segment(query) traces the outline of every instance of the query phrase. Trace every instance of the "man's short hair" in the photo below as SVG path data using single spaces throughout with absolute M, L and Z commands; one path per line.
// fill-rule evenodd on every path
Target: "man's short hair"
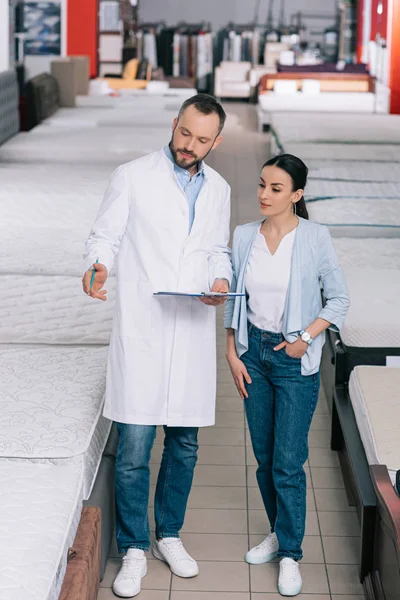
M 186 100 L 182 105 L 179 112 L 178 119 L 180 119 L 185 111 L 189 106 L 193 106 L 200 112 L 206 115 L 217 114 L 220 122 L 220 126 L 218 134 L 221 132 L 225 124 L 226 118 L 226 114 L 220 103 L 212 96 L 207 94 L 198 94 Z

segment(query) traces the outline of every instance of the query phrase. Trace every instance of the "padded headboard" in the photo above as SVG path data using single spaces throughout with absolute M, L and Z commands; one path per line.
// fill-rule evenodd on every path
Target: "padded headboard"
M 0 145 L 8 139 L 18 133 L 19 129 L 19 92 L 16 72 L 14 70 L 11 70 L 0 73 Z
M 44 73 L 36 76 L 27 82 L 26 87 L 26 92 L 28 116 L 28 124 L 29 130 L 42 122 L 45 119 L 49 117 L 56 112 L 60 105 L 60 95 L 58 83 L 54 77 L 46 73 Z

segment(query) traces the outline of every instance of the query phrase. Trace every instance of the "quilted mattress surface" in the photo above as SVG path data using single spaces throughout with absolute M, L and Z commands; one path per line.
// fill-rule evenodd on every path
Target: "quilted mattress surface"
M 344 197 L 353 197 L 365 199 L 370 198 L 377 198 L 381 199 L 388 198 L 400 198 L 400 182 L 394 181 L 390 181 L 379 183 L 372 181 L 337 181 L 315 180 L 310 180 L 307 185 L 305 197 L 308 198 L 331 197 L 337 198 Z
M 333 235 L 345 237 L 350 225 L 353 233 L 348 237 L 400 237 L 400 198 L 396 200 L 378 199 L 380 200 L 362 199 L 337 198 L 333 200 L 322 200 L 308 203 L 307 206 L 310 218 L 314 221 L 321 223 L 330 227 Z
M 369 161 L 376 163 L 378 159 L 380 162 L 396 162 L 398 159 L 399 147 L 395 145 L 385 144 L 376 145 L 359 143 L 357 145 L 349 144 L 314 143 L 298 142 L 288 142 L 284 144 L 284 151 L 295 155 L 307 162 L 308 159 L 324 159 L 330 162 L 333 160 L 344 161 L 350 160 Z
M 79 277 L 58 276 L 0 275 L 0 344 L 39 344 L 62 345 L 108 345 L 110 336 L 113 316 L 114 278 L 110 277 L 107 282 L 108 298 L 106 302 L 90 298 L 83 293 Z
M 58 600 L 66 569 L 68 550 L 74 540 L 80 519 L 82 503 L 82 475 L 72 464 L 61 467 L 46 464 L 11 463 L 0 460 L 0 600 Z
M 343 161 L 311 160 L 306 163 L 309 169 L 309 182 L 313 179 L 323 179 L 335 181 L 340 180 L 344 180 L 352 182 L 378 182 L 382 183 L 393 182 L 400 182 L 400 165 L 397 163 L 378 163 L 355 161 Z
M 60 275 L 80 277 L 83 273 L 83 260 L 84 242 L 88 236 L 89 229 L 80 231 L 71 229 L 47 227 L 18 227 L 11 228 L 0 227 L 0 274 Z
M 333 241 L 340 263 L 345 270 L 355 268 L 400 269 L 400 238 L 338 238 L 334 237 Z
M 0 462 L 23 459 L 32 462 L 48 462 L 59 465 L 70 462 L 79 467 L 83 474 L 84 498 L 89 496 L 112 423 L 102 416 L 105 388 L 107 348 L 73 348 L 47 347 L 42 348 L 12 349 L 0 350 L 0 375 L 2 383 L 0 390 Z
M 361 270 L 356 267 L 346 269 L 346 280 L 350 296 L 350 308 L 341 332 L 341 338 L 345 345 L 349 347 L 374 348 L 400 348 L 400 341 L 399 299 L 400 295 L 400 270 L 379 269 L 367 268 Z
M 330 114 L 328 118 L 325 113 L 305 113 L 301 112 L 285 113 L 274 112 L 271 116 L 271 123 L 277 132 L 282 143 L 289 142 L 342 142 L 344 146 L 348 141 L 366 142 L 377 145 L 390 142 L 400 144 L 400 116 L 380 115 L 348 114 Z
M 400 451 L 398 425 L 400 420 L 399 390 L 400 386 L 400 369 L 383 367 L 363 366 L 355 368 L 351 375 L 349 383 L 349 392 L 357 423 L 368 461 L 370 465 L 381 464 L 387 466 L 393 485 L 395 485 L 396 473 L 400 466 Z

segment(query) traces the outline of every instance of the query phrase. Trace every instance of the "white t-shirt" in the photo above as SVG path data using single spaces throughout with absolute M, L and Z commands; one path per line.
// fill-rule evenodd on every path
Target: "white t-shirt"
M 253 325 L 262 330 L 277 333 L 282 333 L 283 317 L 290 277 L 291 267 L 291 261 L 296 230 L 296 228 L 282 239 L 274 255 L 270 253 L 264 236 L 258 231 L 251 251 L 246 273 L 245 285 L 248 296 L 248 319 Z

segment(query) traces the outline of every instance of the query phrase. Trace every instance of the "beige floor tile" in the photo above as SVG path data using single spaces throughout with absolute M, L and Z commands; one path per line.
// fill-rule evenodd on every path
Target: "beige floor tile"
M 358 567 L 355 565 L 332 565 L 328 564 L 327 566 L 329 582 L 330 583 L 331 593 L 336 594 L 345 594 L 352 595 L 363 594 L 363 587 L 358 578 Z
M 270 526 L 265 512 L 261 510 L 249 510 L 249 530 L 250 534 L 255 534 L 266 535 L 270 533 Z M 317 513 L 311 511 L 307 512 L 306 521 L 306 535 L 311 536 L 319 536 L 320 532 L 317 517 Z
M 147 576 L 143 578 L 142 587 L 143 589 L 152 590 L 170 590 L 171 574 L 169 567 L 160 561 L 156 560 L 148 560 L 148 571 Z M 110 559 L 108 562 L 104 578 L 101 583 L 101 587 L 106 588 L 111 588 L 113 582 L 119 570 L 121 563 L 120 559 Z
M 334 594 L 333 596 L 332 594 L 332 600 L 365 600 L 365 596 L 364 594 L 350 595 L 344 594 L 346 595 L 338 595 Z
M 347 537 L 357 537 L 360 535 L 360 531 L 357 516 L 355 512 L 318 512 L 322 536 Z
M 223 487 L 227 486 L 236 487 L 246 486 L 246 470 L 244 466 L 232 466 L 210 465 L 198 465 L 195 469 L 195 473 L 193 483 L 194 486 L 216 486 Z
M 251 600 L 282 600 L 282 596 L 278 593 L 274 594 L 273 593 L 269 594 L 251 593 Z M 312 594 L 303 594 L 303 593 L 298 596 L 301 600 L 330 600 L 330 595 Z
M 345 489 L 314 489 L 315 494 L 317 507 L 317 510 L 321 511 L 346 512 L 354 512 L 356 507 L 349 506 Z
M 226 397 L 231 397 L 235 398 L 239 397 L 238 393 L 235 385 L 232 379 L 231 381 L 224 383 L 221 382 L 217 387 L 217 396 Z
M 334 452 L 328 449 L 318 448 L 310 448 L 309 453 L 309 463 L 311 467 L 322 467 L 335 468 L 339 467 L 339 460 L 336 452 Z
M 211 592 L 249 592 L 249 569 L 247 563 L 223 562 L 202 562 L 200 565 L 200 573 L 196 578 L 190 579 L 184 579 L 173 576 L 172 583 L 172 590 L 179 590 Z
M 313 418 L 311 426 L 312 431 L 313 430 L 317 430 L 322 431 L 329 432 L 331 428 L 331 420 L 330 416 L 323 414 L 316 413 Z
M 244 414 L 237 412 L 226 412 L 217 410 L 216 415 L 216 424 L 215 422 L 216 427 L 227 428 L 237 428 L 244 427 Z
M 258 485 L 256 477 L 256 466 L 248 466 L 247 471 L 247 476 L 248 486 L 251 487 L 258 487 Z M 307 488 L 311 488 L 311 484 L 310 473 L 309 467 L 305 466 L 305 470 L 307 479 Z
M 248 505 L 249 509 L 260 510 L 264 510 L 264 506 L 262 500 L 258 487 L 252 487 L 247 489 L 248 497 Z M 306 498 L 307 504 L 307 511 L 315 511 L 316 507 L 313 493 L 312 489 L 308 489 Z
M 232 429 L 212 427 L 205 428 L 202 428 L 199 433 L 199 445 L 210 445 L 217 446 L 215 445 L 234 446 L 243 446 L 245 437 L 244 434 L 244 428 L 236 429 Z
M 232 592 L 208 592 L 210 591 L 202 592 L 174 591 L 172 592 L 170 600 L 250 600 L 250 593 Z
M 303 555 L 302 564 L 324 564 L 324 559 L 322 547 L 322 542 L 320 536 L 305 536 L 303 543 Z M 261 543 L 266 536 L 260 535 L 250 535 L 250 548 L 251 548 Z
M 343 480 L 340 468 L 314 467 L 313 466 L 311 470 L 312 476 L 312 481 L 314 489 L 322 488 L 329 489 L 339 489 L 344 488 Z
M 188 509 L 186 515 L 183 533 L 194 533 L 247 534 L 247 514 L 245 510 L 225 510 L 203 509 Z
M 185 534 L 184 539 L 185 549 L 198 561 L 202 561 L 243 562 L 246 553 L 248 549 L 248 538 L 247 534 L 241 535 L 232 534 L 228 535 L 220 534 Z
M 204 445 L 199 448 L 197 465 L 228 465 L 245 466 L 245 450 L 244 446 L 210 446 Z
M 218 411 L 223 412 L 233 412 L 237 413 L 244 414 L 244 409 L 243 402 L 239 397 L 238 399 L 229 397 L 230 398 L 218 397 L 216 406 Z
M 323 448 L 330 449 L 330 437 L 323 431 L 313 430 L 309 432 L 309 437 L 308 439 L 310 448 Z
M 140 600 L 169 600 L 170 591 L 150 590 L 146 590 L 142 589 L 140 596 Z M 105 588 L 100 588 L 97 600 L 116 600 L 116 596 L 113 593 L 111 589 Z
M 351 565 L 355 565 L 359 564 L 360 558 L 360 537 L 340 537 L 328 536 L 322 538 L 326 562 L 330 564 Z
M 257 593 L 277 593 L 278 568 L 278 564 L 274 563 L 269 563 L 271 564 L 251 566 L 250 570 L 251 576 L 251 591 Z M 326 574 L 325 565 L 313 564 L 301 564 L 301 570 L 303 581 L 303 594 L 329 594 L 328 582 Z
M 246 454 L 246 463 L 247 465 L 256 467 L 257 466 L 257 462 L 252 449 L 250 448 L 248 448 Z
M 192 488 L 188 503 L 188 508 L 207 509 L 246 509 L 246 487 L 240 487 L 197 486 Z

